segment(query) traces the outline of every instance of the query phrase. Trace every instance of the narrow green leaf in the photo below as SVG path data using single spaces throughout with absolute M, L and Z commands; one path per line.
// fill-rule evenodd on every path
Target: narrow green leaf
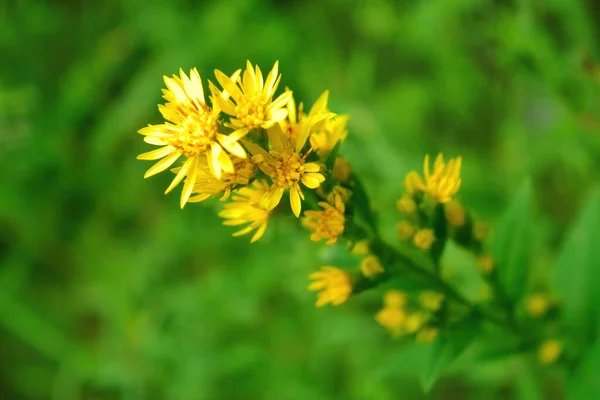
M 581 362 L 570 377 L 567 387 L 568 398 L 573 400 L 584 399 L 596 399 L 600 398 L 600 381 L 598 378 L 598 371 L 600 371 L 600 342 L 596 340 L 596 343 L 587 351 L 585 356 Z
M 600 247 L 597 242 L 600 237 L 600 188 L 596 188 L 585 205 L 566 238 L 556 264 L 554 284 L 557 291 L 561 297 L 565 323 L 572 333 L 578 333 L 588 337 L 594 334 L 600 322 L 600 314 L 598 310 L 600 295 L 598 288 L 598 282 L 600 282 Z
M 505 289 L 507 295 L 512 303 L 517 302 L 524 294 L 527 288 L 528 276 L 533 247 L 534 224 L 533 213 L 533 193 L 530 182 L 526 181 L 517 191 L 507 211 L 499 223 L 493 238 L 492 249 L 496 262 L 498 276 Z
M 377 220 L 376 216 L 371 207 L 368 196 L 360 180 L 354 175 L 352 179 L 352 185 L 354 200 L 354 202 L 357 212 L 361 218 L 365 220 L 365 221 L 373 231 L 373 232 L 377 232 Z
M 478 333 L 481 320 L 478 316 L 473 315 L 441 331 L 439 335 L 432 345 L 431 351 L 421 381 L 421 385 L 426 392 L 432 389 L 435 383 L 441 375 L 464 351 L 472 342 Z

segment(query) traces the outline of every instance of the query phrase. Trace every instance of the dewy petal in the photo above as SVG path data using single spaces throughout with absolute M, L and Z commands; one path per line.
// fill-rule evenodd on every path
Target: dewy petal
M 190 171 L 184 184 L 184 185 L 180 201 L 180 206 L 182 209 L 185 205 L 191 194 L 196 181 L 197 171 L 198 170 L 197 165 L 198 157 L 192 157 L 192 163 L 190 167 Z
M 301 210 L 301 200 L 298 192 L 296 188 L 292 187 L 291 189 L 290 187 L 290 202 L 292 210 L 294 214 L 297 218 L 300 216 Z
M 173 152 L 166 157 L 159 161 L 146 171 L 144 178 L 147 178 L 163 171 L 168 168 L 181 156 L 181 152 Z
M 172 189 L 178 185 L 185 177 L 189 170 L 189 169 L 194 162 L 194 157 L 192 157 L 187 159 L 181 168 L 179 168 L 177 174 L 167 189 L 166 188 L 165 194 L 169 193 Z
M 176 147 L 170 146 L 166 146 L 161 148 L 138 155 L 137 158 L 139 160 L 154 160 L 162 158 L 170 154 L 177 149 L 174 148 Z

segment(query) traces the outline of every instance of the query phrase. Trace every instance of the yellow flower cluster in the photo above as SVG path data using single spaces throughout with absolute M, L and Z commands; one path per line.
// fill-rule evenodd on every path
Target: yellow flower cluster
M 143 160 L 159 160 L 145 174 L 146 178 L 169 169 L 176 175 L 167 189 L 166 194 L 183 182 L 180 204 L 182 208 L 189 202 L 201 202 L 213 197 L 230 201 L 219 215 L 225 219 L 225 225 L 247 225 L 233 235 L 241 235 L 254 232 L 251 241 L 256 241 L 264 234 L 271 211 L 280 203 L 284 194 L 288 193 L 292 211 L 296 218 L 300 216 L 306 189 L 311 190 L 318 189 L 328 176 L 339 182 L 349 178 L 350 166 L 338 156 L 334 165 L 326 163 L 326 159 L 337 144 L 346 138 L 348 115 L 338 116 L 327 109 L 328 91 L 324 92 L 305 116 L 301 103 L 297 109 L 290 89 L 276 96 L 281 77 L 277 61 L 265 77 L 259 67 L 247 62 L 245 69 L 235 71 L 231 76 L 215 69 L 216 83 L 208 82 L 209 93 L 205 94 L 204 87 L 198 71 L 194 68 L 187 74 L 181 69 L 178 75 L 163 78 L 166 86 L 162 93 L 166 103 L 158 106 L 165 122 L 140 129 L 146 143 L 160 147 L 137 157 Z M 306 216 L 307 224 L 314 230 L 313 240 L 325 239 L 330 245 L 344 232 L 344 201 L 336 199 L 322 203 L 323 211 L 310 211 Z M 329 194 L 322 191 L 314 194 L 328 200 Z
M 348 298 L 352 291 L 352 284 L 349 274 L 338 268 L 329 266 L 325 266 L 319 271 L 311 274 L 310 278 L 313 282 L 309 285 L 308 289 L 312 291 L 319 291 L 316 306 L 321 307 L 328 304 L 337 305 L 344 303 Z
M 383 301 L 384 306 L 375 316 L 375 320 L 384 327 L 395 337 L 414 335 L 418 341 L 427 342 L 433 341 L 437 335 L 439 329 L 430 323 L 434 314 L 441 308 L 444 298 L 442 294 L 430 291 L 423 291 L 419 297 L 417 304 L 412 304 L 409 298 L 405 293 L 395 290 L 389 290 L 384 294 Z

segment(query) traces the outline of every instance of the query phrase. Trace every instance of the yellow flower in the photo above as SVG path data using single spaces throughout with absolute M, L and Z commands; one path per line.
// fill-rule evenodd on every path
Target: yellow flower
M 351 254 L 358 256 L 363 256 L 369 254 L 370 249 L 369 248 L 369 242 L 366 240 L 362 240 L 353 244 L 353 246 L 351 250 Z
M 397 207 L 399 211 L 405 215 L 409 216 L 414 214 L 417 210 L 417 206 L 415 202 L 411 196 L 407 194 L 404 194 L 397 202 Z
M 415 170 L 408 173 L 405 179 L 405 190 L 412 196 L 418 192 L 425 192 L 432 198 L 441 203 L 448 203 L 457 192 L 461 185 L 460 170 L 462 161 L 461 157 L 450 159 L 447 164 L 444 162 L 443 155 L 439 153 L 434 163 L 432 173 L 430 167 L 429 155 L 426 155 L 424 161 L 424 180 Z
M 254 164 L 248 158 L 244 159 L 232 157 L 234 168 L 234 173 L 223 173 L 220 180 L 215 178 L 210 172 L 207 162 L 200 160 L 196 177 L 196 182 L 192 191 L 192 195 L 187 202 L 200 202 L 214 196 L 222 195 L 221 201 L 225 200 L 230 197 L 231 190 L 238 186 L 243 186 L 247 185 L 254 174 Z M 177 174 L 178 169 L 171 170 Z
M 532 317 L 538 317 L 542 316 L 547 312 L 550 307 L 551 303 L 548 297 L 541 293 L 532 294 L 527 300 L 526 307 L 527 313 Z
M 331 204 L 327 202 L 321 202 L 317 203 L 324 209 L 321 211 L 305 211 L 304 214 L 303 224 L 312 230 L 311 240 L 316 241 L 326 239 L 326 244 L 331 245 L 335 243 L 340 235 L 344 232 L 345 224 L 345 216 L 344 218 L 345 206 L 340 196 L 332 196 L 331 200 Z
M 378 258 L 373 255 L 369 255 L 362 260 L 360 267 L 362 274 L 366 277 L 370 278 L 378 275 L 384 272 L 384 269 L 381 264 Z
M 159 125 L 153 125 L 140 129 L 139 133 L 145 136 L 144 141 L 153 145 L 164 146 L 156 150 L 141 154 L 136 158 L 144 160 L 160 160 L 145 173 L 145 178 L 152 176 L 170 167 L 183 155 L 186 160 L 165 193 L 170 191 L 187 177 L 182 193 L 180 202 L 181 208 L 185 205 L 193 189 L 200 160 L 206 159 L 211 172 L 216 178 L 220 178 L 222 171 L 232 173 L 234 168 L 231 158 L 225 150 L 240 158 L 246 158 L 246 153 L 236 139 L 220 133 L 218 119 L 220 111 L 218 107 L 211 108 L 205 103 L 204 93 L 200 77 L 196 69 L 192 69 L 189 77 L 180 69 L 180 76 L 163 77 L 168 90 L 163 90 L 164 97 L 168 102 L 164 105 L 159 105 L 159 110 L 167 122 Z
M 416 336 L 416 340 L 423 343 L 429 343 L 434 341 L 438 335 L 439 333 L 439 329 L 437 328 L 430 327 L 426 327 L 424 328 L 423 328 L 418 332 Z
M 429 311 L 435 311 L 439 310 L 442 304 L 444 297 L 444 295 L 440 293 L 432 291 L 425 291 L 421 293 L 420 298 L 419 298 L 421 306 L 425 309 Z
M 266 131 L 272 146 L 269 153 L 258 145 L 250 142 L 243 142 L 250 152 L 262 160 L 259 164 L 260 169 L 271 178 L 273 182 L 269 190 L 263 197 L 261 203 L 267 210 L 271 210 L 278 205 L 285 190 L 289 190 L 291 207 L 295 216 L 299 217 L 301 210 L 301 199 L 305 199 L 299 184 L 301 182 L 310 189 L 318 188 L 321 183 L 325 181 L 325 177 L 321 174 L 319 164 L 304 161 L 306 156 L 301 157 L 300 153 L 306 141 L 310 128 L 310 124 L 305 132 L 301 132 L 296 140 L 283 132 L 278 123 Z
M 319 271 L 311 274 L 310 278 L 313 282 L 309 285 L 308 289 L 312 291 L 319 291 L 316 306 L 321 307 L 327 304 L 336 305 L 344 303 L 348 298 L 352 291 L 352 284 L 350 278 L 347 273 L 338 268 L 329 266 L 325 266 Z
M 382 326 L 389 330 L 394 336 L 399 336 L 403 332 L 406 319 L 406 312 L 400 307 L 386 306 L 378 312 L 375 316 L 375 320 Z
M 415 228 L 409 222 L 405 221 L 400 221 L 397 226 L 397 234 L 400 240 L 405 241 L 409 240 L 413 235 L 415 231 Z
M 388 290 L 384 295 L 383 302 L 386 307 L 400 307 L 404 306 L 407 302 L 407 298 L 406 294 L 400 291 L 396 290 Z
M 351 176 L 352 172 L 349 164 L 346 160 L 341 157 L 336 157 L 333 168 L 332 175 L 335 180 L 339 182 L 344 183 L 348 182 Z
M 406 318 L 405 325 L 405 329 L 407 333 L 415 333 L 420 330 L 424 323 L 425 323 L 425 319 L 423 315 L 419 313 L 415 313 L 408 315 Z
M 268 189 L 268 185 L 265 181 L 259 180 L 255 180 L 252 185 L 234 191 L 232 198 L 232 202 L 225 204 L 224 209 L 219 214 L 220 217 L 225 218 L 224 225 L 233 226 L 248 224 L 247 226 L 233 234 L 233 236 L 240 236 L 256 230 L 250 241 L 254 242 L 262 237 L 267 227 L 270 212 L 261 207 L 259 203 L 261 198 Z
M 303 103 L 299 104 L 298 109 L 296 109 L 296 104 L 290 90 L 286 88 L 286 93 L 289 92 L 290 98 L 287 104 L 287 118 L 281 121 L 280 124 L 283 131 L 295 140 L 297 140 L 301 133 L 306 132 L 310 125 L 314 125 L 315 118 L 318 118 L 320 124 L 325 119 L 335 116 L 335 114 L 328 111 L 327 106 L 328 91 L 325 91 L 317 100 L 312 107 L 306 116 L 303 112 Z M 310 128 L 315 128 L 311 126 Z
M 429 250 L 435 239 L 434 234 L 432 229 L 427 228 L 425 229 L 421 229 L 416 232 L 413 238 L 414 245 L 421 249 L 425 250 Z
M 254 68 L 248 60 L 241 79 L 232 79 L 219 70 L 215 70 L 215 77 L 224 90 L 223 93 L 212 84 L 210 88 L 213 94 L 213 102 L 219 106 L 224 112 L 232 117 L 229 124 L 235 131 L 232 136 L 238 139 L 246 135 L 250 130 L 258 128 L 266 129 L 285 119 L 288 112 L 285 107 L 291 96 L 291 92 L 287 91 L 273 100 L 280 78 L 278 74 L 278 61 L 274 64 L 273 68 L 268 74 L 265 80 L 257 64 Z
M 487 254 L 480 256 L 477 260 L 477 264 L 479 268 L 482 273 L 487 274 L 491 273 L 494 269 L 494 260 L 492 256 L 488 254 Z
M 559 358 L 562 352 L 562 345 L 559 341 L 554 339 L 550 339 L 542 343 L 538 350 L 538 358 L 540 362 L 545 365 L 550 365 L 556 362 Z
M 446 218 L 448 222 L 451 226 L 458 227 L 463 226 L 465 222 L 465 211 L 463 207 L 459 202 L 455 201 L 451 201 L 446 205 L 445 210 Z

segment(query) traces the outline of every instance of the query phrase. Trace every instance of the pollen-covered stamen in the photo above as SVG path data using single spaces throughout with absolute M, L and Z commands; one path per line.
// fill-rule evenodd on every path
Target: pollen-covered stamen
M 218 126 L 217 121 L 208 109 L 202 109 L 188 114 L 184 120 L 179 125 L 179 132 L 171 137 L 169 144 L 176 148 L 189 158 L 205 152 L 209 150 L 212 142 L 214 142 L 215 136 L 218 132 Z
M 259 93 L 251 97 L 244 97 L 236 106 L 236 116 L 243 124 L 245 126 L 251 129 L 258 128 L 265 122 L 266 112 L 266 102 Z
M 276 159 L 274 163 L 275 171 L 275 175 L 273 178 L 276 182 L 278 186 L 287 189 L 298 184 L 304 173 L 304 168 L 303 161 L 297 153 L 288 151 L 278 154 L 274 154 Z

